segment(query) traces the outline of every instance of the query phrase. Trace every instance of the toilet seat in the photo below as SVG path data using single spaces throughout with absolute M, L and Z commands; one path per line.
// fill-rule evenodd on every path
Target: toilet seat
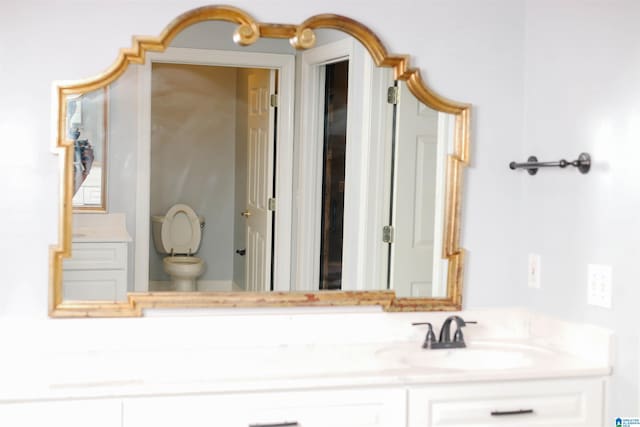
M 164 246 L 171 254 L 193 254 L 198 251 L 201 240 L 201 233 L 200 222 L 198 217 L 192 208 L 184 204 L 176 204 L 169 209 L 166 214 L 161 229 L 161 238 Z

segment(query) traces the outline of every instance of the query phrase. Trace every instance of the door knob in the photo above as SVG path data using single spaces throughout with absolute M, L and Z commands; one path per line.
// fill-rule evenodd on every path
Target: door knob
M 241 216 L 247 217 L 247 218 L 251 216 L 251 212 L 247 210 L 248 211 L 241 212 Z

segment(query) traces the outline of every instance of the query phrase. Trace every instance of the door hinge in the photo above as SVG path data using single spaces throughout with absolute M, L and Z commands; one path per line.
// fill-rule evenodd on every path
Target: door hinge
M 268 201 L 268 210 L 273 211 L 277 210 L 276 209 L 276 199 L 274 198 L 269 198 Z
M 278 107 L 278 95 L 276 94 L 271 94 L 270 97 L 270 106 L 276 108 L 274 107 Z
M 382 240 L 385 243 L 393 243 L 394 239 L 394 227 L 390 225 L 388 225 L 383 227 Z
M 398 103 L 398 98 L 399 94 L 398 87 L 396 86 L 392 86 L 388 88 L 387 97 L 387 102 L 390 104 L 394 104 L 394 105 Z

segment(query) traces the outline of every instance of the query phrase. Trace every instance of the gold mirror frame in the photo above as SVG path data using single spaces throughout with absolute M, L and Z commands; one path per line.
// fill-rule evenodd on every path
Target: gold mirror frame
M 59 230 L 59 245 L 50 249 L 50 263 L 49 316 L 54 317 L 140 317 L 144 309 L 155 308 L 275 307 L 304 306 L 339 306 L 380 305 L 387 311 L 451 311 L 461 309 L 464 251 L 459 245 L 461 216 L 461 193 L 464 168 L 469 162 L 470 105 L 452 101 L 438 95 L 425 85 L 417 69 L 410 68 L 407 56 L 389 54 L 377 36 L 365 26 L 350 18 L 331 14 L 316 15 L 297 25 L 260 23 L 241 10 L 227 6 L 206 6 L 186 12 L 170 23 L 158 37 L 134 36 L 132 48 L 121 50 L 116 62 L 103 73 L 93 78 L 82 81 L 57 85 L 54 92 L 57 97 L 57 145 L 62 164 Z M 144 64 L 146 51 L 163 52 L 179 32 L 194 24 L 211 20 L 219 20 L 238 24 L 233 40 L 240 45 L 250 45 L 261 37 L 288 39 L 295 49 L 308 49 L 316 43 L 314 29 L 336 29 L 353 36 L 368 50 L 377 66 L 393 68 L 395 79 L 403 80 L 417 99 L 435 110 L 455 115 L 454 152 L 448 155 L 446 181 L 445 222 L 443 233 L 442 258 L 448 260 L 447 298 L 396 298 L 394 290 L 368 291 L 342 291 L 250 293 L 202 292 L 197 293 L 173 292 L 128 293 L 128 301 L 113 302 L 62 301 L 62 260 L 71 256 L 73 178 L 72 174 L 73 156 L 72 142 L 65 137 L 66 95 L 88 92 L 105 87 L 122 75 L 129 64 Z

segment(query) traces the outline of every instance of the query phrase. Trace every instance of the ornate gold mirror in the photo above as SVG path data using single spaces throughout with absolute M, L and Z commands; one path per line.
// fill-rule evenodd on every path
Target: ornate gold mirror
M 57 140 L 63 157 L 60 245 L 51 250 L 50 316 L 59 317 L 138 316 L 147 308 L 354 305 L 381 305 L 387 310 L 456 310 L 461 308 L 463 250 L 459 246 L 462 171 L 468 161 L 470 105 L 447 100 L 426 87 L 417 70 L 408 67 L 408 57 L 388 54 L 379 39 L 361 23 L 336 15 L 317 15 L 298 25 L 260 24 L 243 11 L 227 6 L 208 6 L 182 14 L 158 37 L 136 37 L 132 48 L 123 50 L 114 65 L 95 79 L 57 86 L 58 121 Z M 86 117 L 78 115 L 78 99 L 104 99 L 102 136 L 110 140 L 101 153 L 110 162 L 101 165 L 103 213 L 75 210 L 81 178 L 94 154 L 79 130 Z

